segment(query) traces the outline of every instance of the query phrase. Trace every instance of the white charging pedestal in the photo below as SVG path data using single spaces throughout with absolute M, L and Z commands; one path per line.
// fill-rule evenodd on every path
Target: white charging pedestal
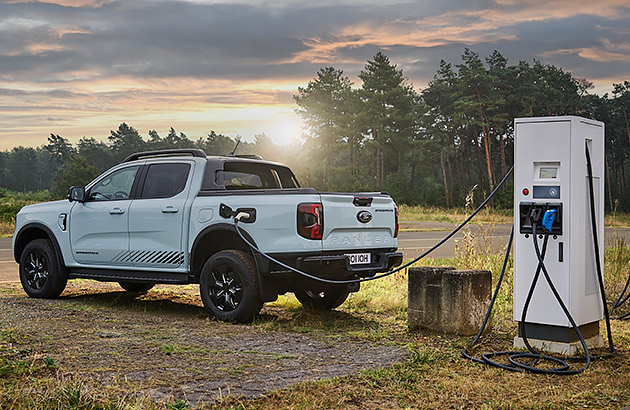
M 550 234 L 544 262 L 555 286 L 589 346 L 596 347 L 603 345 L 598 323 L 604 315 L 599 289 L 593 240 L 585 145 L 588 144 L 592 162 L 596 220 L 600 259 L 603 264 L 604 217 L 604 123 L 574 116 L 557 117 L 527 118 L 515 119 L 514 154 L 514 222 L 515 226 L 513 316 L 515 321 L 520 322 L 525 302 L 538 265 L 528 213 L 533 208 L 557 210 L 551 233 L 539 225 L 537 232 Z M 555 353 L 574 354 L 581 346 L 578 338 L 541 272 L 526 315 L 525 334 L 532 347 Z M 514 342 L 516 347 L 524 347 L 520 331 Z M 543 239 L 537 239 L 542 250 Z

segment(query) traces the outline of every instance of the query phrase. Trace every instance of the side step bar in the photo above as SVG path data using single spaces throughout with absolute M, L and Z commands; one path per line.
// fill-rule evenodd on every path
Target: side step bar
M 139 271 L 119 270 L 105 269 L 83 268 L 73 268 L 70 272 L 69 279 L 81 278 L 84 279 L 91 279 L 99 281 L 109 281 L 148 282 L 168 284 L 187 284 L 192 283 L 187 273 L 155 272 L 157 271 Z

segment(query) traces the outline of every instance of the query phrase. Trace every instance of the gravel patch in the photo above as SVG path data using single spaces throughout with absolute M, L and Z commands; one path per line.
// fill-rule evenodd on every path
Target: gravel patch
M 227 324 L 210 319 L 201 306 L 196 287 L 158 286 L 147 294 L 137 298 L 121 290 L 116 284 L 74 280 L 58 300 L 29 299 L 16 285 L 0 285 L 0 329 L 10 329 L 23 336 L 20 348 L 53 358 L 62 374 L 86 379 L 127 394 L 140 392 L 156 400 L 171 398 L 185 400 L 192 404 L 220 399 L 230 395 L 241 397 L 258 397 L 269 391 L 283 388 L 305 381 L 339 377 L 365 370 L 385 367 L 406 360 L 409 351 L 398 346 L 329 333 L 314 334 L 264 330 L 264 326 Z M 263 311 L 263 320 L 272 321 L 277 319 L 274 314 Z

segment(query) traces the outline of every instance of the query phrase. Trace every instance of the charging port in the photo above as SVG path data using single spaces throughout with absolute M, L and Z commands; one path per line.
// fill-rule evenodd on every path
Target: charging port
M 519 204 L 520 224 L 520 228 L 519 232 L 522 234 L 533 234 L 533 223 L 536 222 L 537 226 L 537 233 L 541 234 L 562 235 L 562 203 L 556 202 L 534 202 L 524 201 Z

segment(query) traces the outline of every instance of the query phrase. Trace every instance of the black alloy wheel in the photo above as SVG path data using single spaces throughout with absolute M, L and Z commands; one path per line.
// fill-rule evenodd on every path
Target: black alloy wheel
M 253 259 L 248 253 L 238 250 L 225 250 L 215 254 L 205 263 L 200 276 L 200 291 L 205 309 L 219 320 L 234 322 L 250 322 L 256 314 L 258 314 L 263 305 L 258 288 L 258 277 Z
M 60 276 L 61 269 L 57 261 L 56 255 L 51 242 L 45 239 L 36 239 L 27 244 L 20 257 L 19 271 L 20 275 L 20 280 L 25 291 L 29 296 L 39 298 L 54 298 L 60 295 L 63 291 L 67 282 L 67 278 Z
M 28 285 L 35 290 L 41 290 L 45 285 L 49 275 L 48 268 L 48 264 L 44 255 L 41 251 L 35 250 L 28 254 L 26 258 L 26 264 L 25 268 L 26 272 L 26 281 Z
M 210 293 L 210 297 L 214 305 L 220 310 L 224 312 L 230 312 L 236 309 L 241 302 L 243 297 L 243 285 L 239 273 L 235 272 L 233 267 L 228 264 L 220 264 L 215 266 L 211 273 Z

